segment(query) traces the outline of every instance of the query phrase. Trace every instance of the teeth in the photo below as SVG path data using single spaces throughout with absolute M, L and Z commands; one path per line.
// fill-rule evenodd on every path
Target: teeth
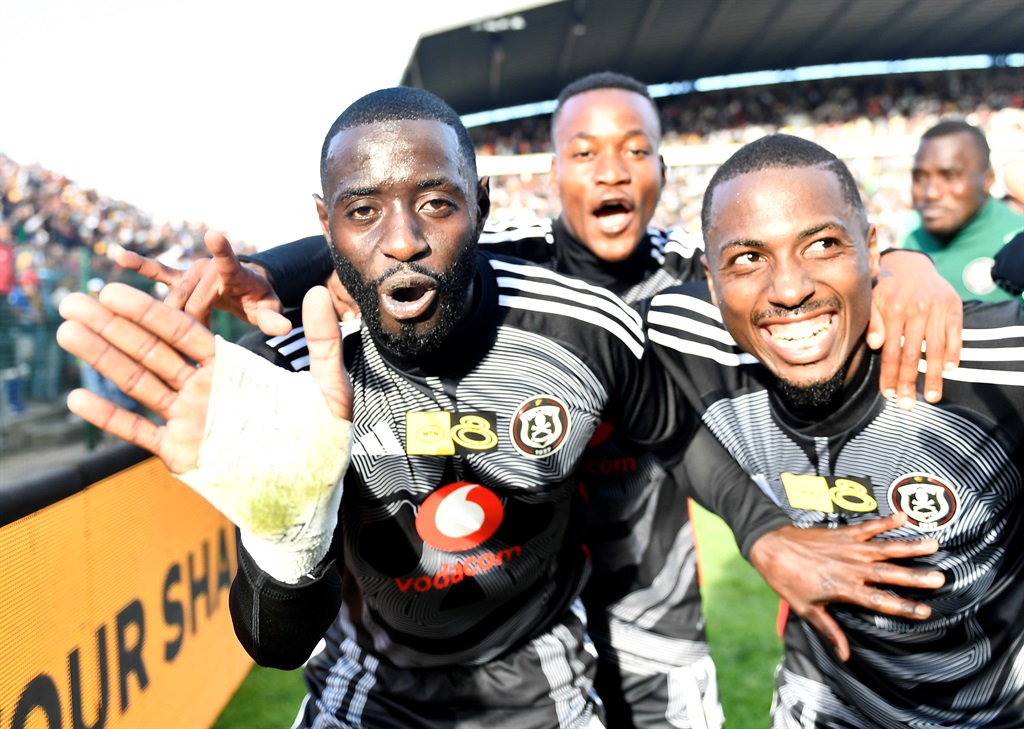
M 770 327 L 770 332 L 773 339 L 777 341 L 788 342 L 797 342 L 810 339 L 830 328 L 830 317 L 824 316 L 810 320 L 786 324 L 778 324 Z

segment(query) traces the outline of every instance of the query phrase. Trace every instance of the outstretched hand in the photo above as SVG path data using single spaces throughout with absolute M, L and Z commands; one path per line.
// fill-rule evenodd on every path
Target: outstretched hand
M 882 350 L 879 386 L 886 397 L 896 396 L 900 409 L 911 410 L 915 405 L 922 342 L 925 346 L 926 369 L 924 383 L 924 399 L 933 404 L 941 399 L 943 384 L 942 373 L 958 366 L 962 344 L 963 304 L 952 285 L 940 276 L 926 255 L 908 251 L 891 251 L 882 257 L 882 269 L 873 289 L 873 306 L 867 341 L 870 348 Z
M 847 638 L 835 619 L 826 611 L 825 605 L 835 602 L 849 603 L 882 613 L 922 621 L 930 616 L 930 608 L 918 602 L 897 596 L 874 585 L 900 586 L 922 589 L 935 589 L 945 584 L 942 572 L 913 569 L 892 564 L 889 560 L 923 556 L 937 552 L 938 542 L 931 538 L 910 541 L 874 540 L 875 536 L 906 524 L 906 514 L 898 513 L 886 517 L 836 529 L 783 527 L 760 537 L 751 550 L 750 560 L 770 586 L 786 601 L 794 612 L 809 623 L 834 646 L 840 659 L 845 662 L 851 655 Z
M 115 259 L 118 264 L 168 286 L 171 290 L 165 300 L 166 305 L 185 311 L 208 328 L 212 309 L 222 309 L 259 328 L 270 337 L 285 334 L 291 330 L 291 323 L 282 313 L 282 304 L 259 266 L 252 264 L 243 265 L 236 256 L 229 241 L 222 234 L 210 231 L 206 233 L 205 242 L 213 257 L 194 261 L 185 272 L 171 268 L 154 259 L 121 249 L 115 252 Z
M 98 301 L 82 294 L 71 294 L 62 300 L 59 311 L 66 320 L 56 332 L 60 347 L 94 367 L 129 396 L 162 417 L 166 424 L 158 425 L 137 414 L 128 411 L 82 388 L 69 394 L 68 409 L 94 425 L 159 456 L 172 473 L 180 474 L 195 468 L 204 432 L 216 360 L 214 335 L 193 318 L 129 286 L 111 283 L 101 291 Z M 333 416 L 351 420 L 351 389 L 341 364 L 340 332 L 328 292 L 321 286 L 308 293 L 303 304 L 303 319 L 310 355 L 310 370 Z

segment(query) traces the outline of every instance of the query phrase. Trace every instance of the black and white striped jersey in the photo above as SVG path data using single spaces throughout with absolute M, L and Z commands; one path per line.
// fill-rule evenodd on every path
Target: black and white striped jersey
M 668 286 L 692 280 L 703 280 L 704 274 L 702 262 L 703 240 L 699 233 L 688 233 L 679 227 L 664 231 L 650 226 L 632 254 L 623 261 L 609 262 L 602 260 L 566 229 L 562 219 L 529 218 L 499 223 L 489 223 L 479 239 L 482 250 L 521 258 L 550 267 L 561 273 L 585 280 L 608 289 L 630 304 L 652 296 Z
M 478 280 L 479 305 L 449 351 L 428 368 L 400 366 L 379 350 L 359 325 L 343 327 L 345 360 L 354 390 L 353 448 L 335 544 L 345 597 L 338 619 L 345 636 L 399 667 L 481 663 L 526 640 L 557 620 L 578 596 L 588 569 L 579 533 L 578 469 L 584 450 L 602 419 L 607 417 L 641 444 L 652 445 L 685 435 L 687 411 L 680 412 L 663 376 L 649 371 L 640 316 L 608 291 L 514 259 L 481 255 Z M 311 650 L 326 626 L 280 632 L 311 604 L 332 599 L 329 578 L 298 589 L 272 583 L 245 564 L 233 589 L 250 594 L 231 603 L 241 640 L 255 657 L 275 654 L 274 641 L 290 641 Z M 308 365 L 302 330 L 285 336 L 271 339 L 253 349 L 294 370 Z
M 946 375 L 942 402 L 932 405 L 919 398 L 914 411 L 904 412 L 877 391 L 879 355 L 872 352 L 846 386 L 842 407 L 824 417 L 805 422 L 789 412 L 772 389 L 773 376 L 729 337 L 704 285 L 669 289 L 653 299 L 647 317 L 651 345 L 688 391 L 704 422 L 754 479 L 802 527 L 852 524 L 900 511 L 909 515 L 908 525 L 883 537 L 903 540 L 927 535 L 940 541 L 940 551 L 909 564 L 943 571 L 947 584 L 934 592 L 902 592 L 931 606 L 933 615 L 923 623 L 835 605 L 829 608 L 850 639 L 852 658 L 844 665 L 814 630 L 791 615 L 785 631 L 786 657 L 778 676 L 774 725 L 790 727 L 1024 727 L 1024 310 L 1018 302 L 965 305 L 964 347 L 960 367 Z

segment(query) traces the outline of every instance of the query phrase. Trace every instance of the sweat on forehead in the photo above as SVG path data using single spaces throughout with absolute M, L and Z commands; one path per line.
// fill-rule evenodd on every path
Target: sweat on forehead
M 857 184 L 847 166 L 831 152 L 817 144 L 799 137 L 783 134 L 772 134 L 745 145 L 722 164 L 712 177 L 705 192 L 701 214 L 702 227 L 706 232 L 711 226 L 711 214 L 714 191 L 721 184 L 742 175 L 767 169 L 821 167 L 835 174 L 840 183 L 844 199 L 866 226 L 866 214 Z
M 325 186 L 327 175 L 327 162 L 332 141 L 339 132 L 356 127 L 396 121 L 415 120 L 427 120 L 436 121 L 451 127 L 455 132 L 462 160 L 472 177 L 471 182 L 475 185 L 477 177 L 475 151 L 470 135 L 456 112 L 440 98 L 425 90 L 408 87 L 394 87 L 369 93 L 352 103 L 333 123 L 324 140 L 321 153 L 320 167 L 321 185 Z

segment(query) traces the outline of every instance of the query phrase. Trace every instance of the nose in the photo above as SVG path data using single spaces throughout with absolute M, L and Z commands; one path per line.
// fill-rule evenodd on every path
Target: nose
M 404 262 L 423 257 L 429 250 L 429 246 L 424 238 L 422 228 L 415 216 L 398 211 L 394 211 L 386 218 L 380 250 L 383 254 L 391 258 Z
M 919 191 L 922 198 L 929 200 L 935 200 L 942 196 L 943 188 L 943 184 L 940 177 L 933 175 L 922 179 L 919 183 Z
M 595 170 L 595 175 L 597 182 L 605 184 L 622 184 L 630 181 L 629 168 L 617 153 L 613 152 L 599 153 Z
M 772 303 L 785 308 L 795 308 L 807 300 L 813 295 L 815 288 L 813 280 L 799 264 L 786 261 L 777 261 L 773 269 L 773 274 L 771 282 L 771 289 L 769 293 Z

